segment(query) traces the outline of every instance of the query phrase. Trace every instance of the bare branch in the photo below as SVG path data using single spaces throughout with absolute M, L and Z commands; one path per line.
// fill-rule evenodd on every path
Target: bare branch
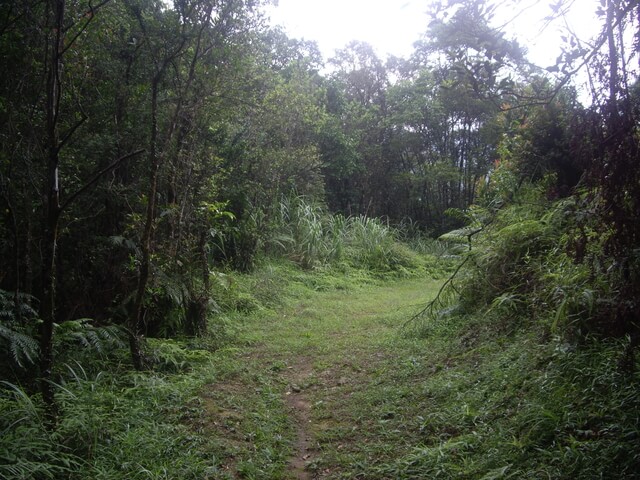
M 65 145 L 71 138 L 77 129 L 88 120 L 88 116 L 82 112 L 82 118 L 73 126 L 68 130 L 60 141 L 57 147 L 57 151 L 59 152 L 63 149 Z

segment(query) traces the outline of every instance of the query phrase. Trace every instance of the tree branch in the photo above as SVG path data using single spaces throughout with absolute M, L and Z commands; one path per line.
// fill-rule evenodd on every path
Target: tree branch
M 77 129 L 87 120 L 88 120 L 88 116 L 81 111 L 82 118 L 73 126 L 67 131 L 59 143 L 56 149 L 59 153 L 63 149 L 65 145 L 71 138 Z
M 458 294 L 457 290 L 453 285 L 453 281 L 466 263 L 468 262 L 471 257 L 467 255 L 458 265 L 455 270 L 444 283 L 440 288 L 434 299 L 430 302 L 419 312 L 407 320 L 405 322 L 402 327 L 404 329 L 411 323 L 416 321 L 434 310 L 438 306 L 442 306 L 443 304 L 442 298 L 446 288 L 450 286 Z
M 125 155 L 119 158 L 109 165 L 96 173 L 94 175 L 85 185 L 68 197 L 60 207 L 59 211 L 62 212 L 74 201 L 81 195 L 83 194 L 96 183 L 98 182 L 103 175 L 116 168 L 123 162 L 133 157 L 145 152 L 145 149 L 141 149 Z
M 81 18 L 87 18 L 84 24 L 74 36 L 68 42 L 65 48 L 60 52 L 61 57 L 75 42 L 79 37 L 88 27 L 94 18 L 96 11 L 111 1 L 112 0 L 104 0 L 94 7 L 89 1 L 89 8 L 86 12 L 82 14 Z M 77 22 L 74 22 L 66 28 L 65 27 L 65 32 L 69 30 L 75 26 Z

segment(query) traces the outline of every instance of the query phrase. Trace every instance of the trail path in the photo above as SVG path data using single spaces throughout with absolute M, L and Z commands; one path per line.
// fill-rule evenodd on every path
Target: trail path
M 221 438 L 228 453 L 224 463 L 228 478 L 277 478 L 298 479 L 339 478 L 341 470 L 340 458 L 360 449 L 374 420 L 359 409 L 362 397 L 372 385 L 378 385 L 393 373 L 393 364 L 398 360 L 401 325 L 431 297 L 438 287 L 438 282 L 425 279 L 411 279 L 344 290 L 306 293 L 274 313 L 249 319 L 245 329 L 244 347 L 236 353 L 234 370 L 225 380 L 210 386 L 204 396 L 209 416 L 208 424 Z M 412 354 L 404 345 L 400 353 L 408 357 Z M 375 414 L 384 421 L 387 413 Z M 272 441 L 262 438 L 270 434 Z
M 288 383 L 285 393 L 285 401 L 295 423 L 294 455 L 289 464 L 289 471 L 298 479 L 307 479 L 311 477 L 305 466 L 313 459 L 315 454 L 312 427 L 312 404 L 308 393 L 304 392 L 301 385 L 305 385 L 313 375 L 312 365 L 308 360 L 303 358 L 291 370 L 286 376 Z

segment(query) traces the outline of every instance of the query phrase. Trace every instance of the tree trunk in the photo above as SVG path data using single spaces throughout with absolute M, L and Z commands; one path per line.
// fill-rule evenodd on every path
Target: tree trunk
M 51 382 L 53 363 L 53 328 L 55 320 L 56 255 L 57 251 L 58 227 L 60 215 L 59 155 L 60 143 L 58 132 L 60 93 L 60 74 L 64 44 L 64 28 L 65 0 L 55 0 L 50 3 L 52 18 L 52 38 L 50 42 L 49 61 L 46 78 L 46 107 L 47 167 L 45 209 L 42 250 L 42 292 L 40 310 L 42 321 L 40 336 L 40 385 L 44 401 L 49 407 L 51 415 L 55 412 L 53 388 Z
M 141 350 L 140 339 L 140 332 L 144 317 L 144 298 L 150 274 L 150 266 L 152 250 L 152 239 L 154 227 L 158 177 L 160 160 L 157 149 L 158 125 L 158 91 L 162 73 L 160 72 L 153 78 L 151 92 L 151 127 L 149 147 L 149 185 L 145 224 L 141 244 L 141 252 L 142 256 L 133 311 L 131 313 L 129 324 L 129 341 L 132 360 L 135 369 L 140 370 L 144 369 L 144 362 Z
M 613 0 L 608 0 L 607 7 L 607 17 L 606 30 L 609 55 L 609 105 L 611 109 L 611 114 L 612 122 L 616 124 L 618 115 L 617 97 L 619 86 L 619 62 L 618 51 L 615 39 L 614 25 L 616 24 L 616 2 Z
M 200 257 L 202 272 L 203 291 L 201 296 L 198 323 L 198 335 L 204 335 L 207 333 L 208 308 L 209 298 L 211 294 L 210 275 L 208 258 L 206 246 L 207 229 L 203 227 L 200 236 L 199 243 Z

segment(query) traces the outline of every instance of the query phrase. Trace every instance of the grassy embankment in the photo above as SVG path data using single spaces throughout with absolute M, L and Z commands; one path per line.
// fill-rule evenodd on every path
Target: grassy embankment
M 326 284 L 321 278 L 303 273 L 290 280 L 286 301 L 271 313 L 260 312 L 246 318 L 240 336 L 243 341 L 227 362 L 228 370 L 203 390 L 204 414 L 202 428 L 217 433 L 224 451 L 222 466 L 242 478 L 395 478 L 634 478 L 639 452 L 633 447 L 638 437 L 638 373 L 624 373 L 619 366 L 625 347 L 625 341 L 588 341 L 579 346 L 548 336 L 548 329 L 524 319 L 484 315 L 465 315 L 422 326 L 421 339 L 401 327 L 437 290 L 442 282 L 418 278 L 357 285 L 331 276 Z

